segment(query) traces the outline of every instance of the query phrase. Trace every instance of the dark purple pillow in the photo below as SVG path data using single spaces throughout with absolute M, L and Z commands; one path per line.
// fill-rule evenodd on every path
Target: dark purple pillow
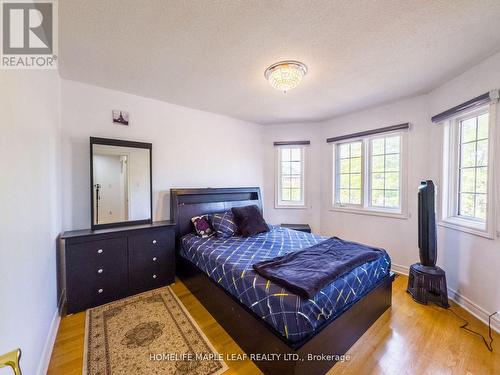
M 250 206 L 238 207 L 233 207 L 232 210 L 236 223 L 238 227 L 238 231 L 241 236 L 246 237 L 265 232 L 269 232 L 269 228 L 261 214 L 260 210 L 255 204 Z
M 203 238 L 211 237 L 214 233 L 214 231 L 210 224 L 208 219 L 208 215 L 204 215 L 202 216 L 198 216 L 191 218 L 191 220 L 193 224 L 196 231 L 197 235 Z

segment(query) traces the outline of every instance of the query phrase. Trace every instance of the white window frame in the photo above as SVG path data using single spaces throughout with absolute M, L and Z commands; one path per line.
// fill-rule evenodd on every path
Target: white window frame
M 275 208 L 299 209 L 303 209 L 307 208 L 307 192 L 306 190 L 307 168 L 306 164 L 308 160 L 307 153 L 308 145 L 281 145 L 279 146 L 275 146 Z M 290 201 L 285 201 L 281 199 L 281 184 L 282 180 L 281 175 L 282 172 L 281 167 L 281 149 L 300 149 L 301 153 L 301 187 L 302 197 L 301 201 L 296 202 Z
M 369 136 L 346 140 L 333 143 L 331 160 L 332 160 L 331 174 L 330 178 L 332 189 L 330 194 L 331 200 L 331 211 L 336 211 L 367 215 L 380 216 L 402 219 L 408 219 L 407 202 L 407 185 L 408 171 L 407 169 L 408 131 L 401 131 L 386 132 Z M 396 209 L 371 206 L 371 175 L 370 159 L 371 151 L 371 142 L 373 139 L 390 137 L 396 135 L 400 136 L 400 200 L 400 207 Z M 362 164 L 362 201 L 361 205 L 343 204 L 338 202 L 339 190 L 336 171 L 339 167 L 338 149 L 341 144 L 356 142 L 357 141 L 362 141 L 362 155 L 363 159 Z
M 443 182 L 443 186 L 441 194 L 441 206 L 440 219 L 438 223 L 441 226 L 492 239 L 495 238 L 496 219 L 495 210 L 495 176 L 494 171 L 495 159 L 494 148 L 495 150 L 496 118 L 496 101 L 479 108 L 466 112 L 447 120 L 443 124 L 442 174 Z M 488 176 L 487 197 L 487 213 L 485 222 L 474 218 L 468 218 L 458 215 L 458 198 L 459 174 L 458 170 L 460 154 L 460 122 L 468 118 L 478 116 L 485 113 L 489 113 L 488 156 L 487 172 Z
M 334 182 L 333 187 L 333 206 L 337 208 L 348 209 L 354 210 L 363 208 L 363 203 L 366 189 L 364 188 L 366 164 L 365 145 L 363 138 L 355 138 L 347 140 L 338 142 L 334 144 L 333 153 L 334 164 L 333 171 L 333 178 Z M 361 142 L 361 156 L 362 160 L 361 167 L 361 204 L 341 203 L 338 199 L 340 195 L 340 182 L 337 181 L 337 175 L 336 171 L 340 170 L 340 159 L 339 155 L 340 151 L 340 145 L 347 144 L 355 143 L 357 142 Z

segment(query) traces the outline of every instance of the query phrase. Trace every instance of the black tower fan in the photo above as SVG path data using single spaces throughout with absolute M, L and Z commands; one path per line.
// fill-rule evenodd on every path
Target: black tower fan
M 410 269 L 407 292 L 410 293 L 414 300 L 420 303 L 426 304 L 429 302 L 434 302 L 446 308 L 449 307 L 447 293 L 446 279 L 444 270 L 436 266 L 437 256 L 437 239 L 435 213 L 435 186 L 432 180 L 421 181 L 418 193 L 418 242 L 420 259 L 420 263 L 413 264 Z

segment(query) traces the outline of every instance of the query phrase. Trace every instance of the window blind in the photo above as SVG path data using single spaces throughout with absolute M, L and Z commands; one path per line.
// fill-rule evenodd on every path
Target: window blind
M 326 143 L 331 143 L 343 140 L 357 138 L 377 134 L 389 132 L 399 130 L 410 129 L 410 124 L 408 123 L 399 124 L 370 130 L 354 133 L 348 134 L 340 136 L 328 138 Z

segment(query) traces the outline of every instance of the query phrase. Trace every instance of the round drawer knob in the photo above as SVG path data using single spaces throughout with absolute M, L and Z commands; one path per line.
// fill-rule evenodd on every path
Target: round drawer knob
M 97 252 L 98 254 L 102 254 L 103 253 L 103 249 L 98 249 Z
M 157 257 L 153 257 L 152 260 L 155 261 L 157 260 Z
M 100 274 L 103 273 L 103 269 L 101 268 L 99 269 L 98 270 L 97 272 Z
M 153 278 L 156 279 L 157 277 L 156 273 L 155 275 L 154 273 Z
M 100 294 L 103 293 L 103 289 L 98 289 L 98 293 Z
M 155 244 L 157 243 L 157 240 L 153 240 L 152 243 Z

